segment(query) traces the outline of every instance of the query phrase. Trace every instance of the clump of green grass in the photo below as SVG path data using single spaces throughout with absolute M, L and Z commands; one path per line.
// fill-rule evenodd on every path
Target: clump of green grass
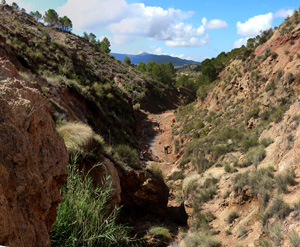
M 92 186 L 92 179 L 88 176 L 82 177 L 76 167 L 74 160 L 72 163 L 68 165 L 69 173 L 67 178 L 67 182 L 62 189 L 63 202 L 59 204 L 57 218 L 50 235 L 52 246 L 105 246 L 109 247 L 116 246 L 138 246 L 139 241 L 130 238 L 128 234 L 132 230 L 128 227 L 117 223 L 117 218 L 120 208 L 110 209 L 108 204 L 111 198 L 113 189 L 109 177 L 106 177 L 103 182 L 101 188 Z
M 298 232 L 296 232 L 293 228 L 292 234 L 291 232 L 288 236 L 289 241 L 292 245 L 294 247 L 300 247 L 300 237 Z
M 187 234 L 183 241 L 185 244 L 185 246 L 194 247 L 200 247 L 198 246 L 207 247 L 215 247 L 219 246 L 220 242 L 213 237 L 212 236 L 210 233 L 199 231 L 201 232 L 191 232 Z
M 152 227 L 149 229 L 149 233 L 152 235 L 157 239 L 159 243 L 162 243 L 167 244 L 171 239 L 171 235 L 170 230 L 164 227 Z

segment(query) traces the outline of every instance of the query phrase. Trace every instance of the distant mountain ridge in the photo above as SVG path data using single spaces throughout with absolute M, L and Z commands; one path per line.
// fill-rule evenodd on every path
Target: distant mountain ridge
M 133 64 L 138 64 L 142 61 L 144 61 L 146 63 L 149 61 L 153 61 L 158 63 L 163 62 L 161 63 L 166 63 L 170 61 L 171 61 L 174 66 L 177 67 L 183 66 L 191 64 L 196 64 L 200 65 L 202 63 L 191 60 L 182 59 L 177 57 L 173 57 L 168 55 L 157 55 L 144 52 L 145 53 L 143 53 L 136 55 L 132 55 L 115 53 L 111 53 L 114 57 L 122 61 L 124 61 L 124 59 L 127 55 L 128 56 Z

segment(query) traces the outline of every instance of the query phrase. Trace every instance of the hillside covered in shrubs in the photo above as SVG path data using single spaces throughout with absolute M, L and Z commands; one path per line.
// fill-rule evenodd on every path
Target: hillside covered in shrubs
M 173 130 L 174 150 L 182 156 L 178 165 L 184 177 L 180 186 L 186 209 L 190 217 L 190 231 L 182 240 L 183 246 L 197 246 L 201 242 L 208 242 L 207 246 L 265 246 L 299 246 L 299 235 L 298 212 L 299 196 L 298 186 L 300 173 L 299 160 L 299 88 L 300 78 L 299 64 L 300 39 L 299 12 L 295 10 L 293 16 L 289 17 L 277 28 L 262 32 L 259 36 L 249 39 L 246 46 L 219 55 L 215 58 L 204 60 L 201 64 L 201 71 L 196 81 L 200 84 L 197 93 L 198 100 L 177 110 L 176 117 L 177 123 Z

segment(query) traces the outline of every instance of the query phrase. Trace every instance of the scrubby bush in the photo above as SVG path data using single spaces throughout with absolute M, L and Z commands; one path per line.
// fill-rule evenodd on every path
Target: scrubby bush
M 175 181 L 180 179 L 184 179 L 185 176 L 184 175 L 183 171 L 176 171 L 172 173 L 168 178 L 170 180 L 171 180 Z
M 289 206 L 282 198 L 278 197 L 276 198 L 275 198 L 270 206 L 267 210 L 268 219 L 269 218 L 274 216 L 277 217 L 281 219 L 283 219 L 289 214 L 291 210 Z
M 264 146 L 265 147 L 267 147 L 274 142 L 273 141 L 271 138 L 265 138 L 261 140 L 260 144 Z
M 279 55 L 275 52 L 274 51 L 271 55 L 272 59 L 276 59 L 278 56 Z
M 154 177 L 161 181 L 164 181 L 164 178 L 162 170 L 160 168 L 157 163 L 152 163 L 151 168 L 150 166 L 150 170 Z
M 277 175 L 275 178 L 278 193 L 286 193 L 288 192 L 287 187 L 289 185 L 295 185 L 296 183 L 295 178 L 296 176 L 294 170 L 290 170 L 283 172 Z
M 163 227 L 152 227 L 149 229 L 149 233 L 156 239 L 159 244 L 163 243 L 167 244 L 171 239 L 171 235 L 168 228 Z
M 232 180 L 234 184 L 233 188 L 235 192 L 237 192 L 241 193 L 243 188 L 247 185 L 250 189 L 251 193 L 252 193 L 257 196 L 259 196 L 260 201 L 263 208 L 266 208 L 270 198 L 270 196 L 269 192 L 273 190 L 274 184 L 274 169 L 271 167 L 266 167 L 268 168 L 263 168 L 249 172 L 250 171 L 243 173 L 237 174 Z
M 277 70 L 276 77 L 276 82 L 279 82 L 284 73 L 282 69 L 278 69 L 280 70 Z
M 135 169 L 141 168 L 140 167 L 141 165 L 139 159 L 138 153 L 135 149 L 131 149 L 129 146 L 121 144 L 114 149 L 115 152 L 114 157 L 129 165 L 131 167 Z
M 246 157 L 244 161 L 243 161 L 241 165 L 242 167 L 246 167 L 252 164 L 254 164 L 257 168 L 258 163 L 265 158 L 266 154 L 266 152 L 264 146 L 260 145 L 250 148 L 246 155 Z
M 293 247 L 300 247 L 300 237 L 298 232 L 296 232 L 293 228 L 292 233 L 289 234 L 288 237 L 290 243 L 291 243 Z
M 289 72 L 286 76 L 287 83 L 292 83 L 293 82 L 295 78 L 293 74 L 294 73 Z
M 118 208 L 110 209 L 108 204 L 111 198 L 112 192 L 112 187 L 109 178 L 104 179 L 101 189 L 92 185 L 92 181 L 90 177 L 86 176 L 82 178 L 75 166 L 75 162 L 74 162 L 68 166 L 69 172 L 67 179 L 67 182 L 62 189 L 63 200 L 59 205 L 57 218 L 50 235 L 52 246 L 105 246 L 109 247 L 116 246 L 139 246 L 134 239 L 128 237 L 128 234 L 131 229 L 128 227 L 117 223 L 117 216 L 119 212 Z
M 224 170 L 229 173 L 233 173 L 238 171 L 236 168 L 227 163 L 224 165 Z
M 185 245 L 185 246 L 194 247 L 200 247 L 198 246 L 205 247 L 215 247 L 219 246 L 219 241 L 212 237 L 211 234 L 204 232 L 191 232 L 187 234 L 183 241 Z
M 239 218 L 239 216 L 237 212 L 236 211 L 232 211 L 228 216 L 227 219 L 227 221 L 230 225 L 235 219 Z
M 278 221 L 274 223 L 271 228 L 270 231 L 272 238 L 273 241 L 272 241 L 275 246 L 280 246 L 281 241 L 282 237 L 282 229 L 281 225 L 279 221 Z
M 274 79 L 270 79 L 272 80 L 266 85 L 265 90 L 267 92 L 271 90 L 272 90 L 276 89 L 276 85 L 275 84 Z

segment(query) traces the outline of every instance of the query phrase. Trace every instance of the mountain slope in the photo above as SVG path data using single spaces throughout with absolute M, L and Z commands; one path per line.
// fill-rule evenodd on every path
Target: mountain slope
M 124 61 L 124 59 L 126 56 L 130 58 L 132 64 L 138 64 L 142 61 L 144 61 L 146 63 L 149 61 L 153 61 L 159 63 L 166 63 L 170 61 L 172 62 L 172 63 L 175 67 L 179 67 L 191 64 L 196 64 L 200 65 L 202 63 L 194 61 L 183 59 L 177 57 L 173 57 L 168 55 L 158 55 L 147 53 L 143 53 L 136 55 L 129 55 L 125 54 L 111 53 L 114 57 L 122 61 Z
M 249 47 L 236 50 L 237 56 L 222 69 L 214 83 L 200 87 L 198 101 L 177 111 L 177 123 L 173 131 L 175 148 L 182 157 L 179 167 L 185 176 L 181 186 L 186 210 L 190 217 L 189 221 L 191 230 L 183 240 L 180 246 L 195 246 L 196 241 L 220 242 L 221 246 L 291 246 L 290 236 L 299 236 L 299 216 L 299 178 L 300 174 L 299 131 L 299 116 L 300 74 L 299 70 L 300 48 L 300 15 L 297 11 L 289 18 L 272 34 L 259 45 L 256 49 Z

